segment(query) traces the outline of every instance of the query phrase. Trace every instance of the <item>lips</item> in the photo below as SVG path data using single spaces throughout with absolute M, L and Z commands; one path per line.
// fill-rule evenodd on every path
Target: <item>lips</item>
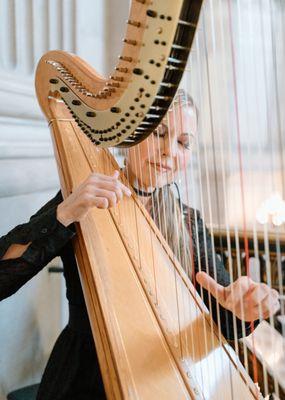
M 172 168 L 165 164 L 158 163 L 154 163 L 150 162 L 151 167 L 152 166 L 158 170 L 164 172 L 171 172 L 172 170 Z

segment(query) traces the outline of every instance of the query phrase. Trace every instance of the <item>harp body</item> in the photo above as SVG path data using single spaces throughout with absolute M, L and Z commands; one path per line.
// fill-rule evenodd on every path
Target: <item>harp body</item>
M 81 279 L 106 391 L 109 399 L 155 399 L 159 397 L 166 399 L 220 399 L 222 390 L 225 399 L 231 397 L 231 389 L 247 400 L 257 398 L 257 390 L 210 317 L 206 308 L 187 276 L 174 258 L 170 249 L 156 226 L 144 208 L 136 199 L 135 194 L 129 199 L 125 199 L 113 210 L 104 210 L 94 209 L 85 221 L 77 225 L 76 256 L 80 270 Z M 52 131 L 54 145 L 63 193 L 66 197 L 92 172 L 109 173 L 117 167 L 116 162 L 108 150 L 95 148 L 77 126 L 65 109 L 63 104 L 53 99 L 50 103 L 50 110 L 53 116 Z M 154 275 L 159 285 L 155 287 Z
M 77 234 L 75 250 L 90 321 L 108 399 L 209 399 L 214 400 L 222 398 L 257 399 L 262 397 L 212 320 L 205 306 L 153 221 L 133 193 L 131 199 L 124 199 L 116 208 L 108 210 L 93 209 L 85 220 L 77 225 Z M 188 2 L 154 1 L 150 10 L 148 2 L 136 1 L 131 10 L 128 37 L 116 71 L 120 73 L 107 80 L 101 77 L 80 58 L 61 52 L 50 52 L 42 58 L 37 71 L 36 85 L 39 102 L 50 124 L 63 195 L 67 196 L 93 172 L 109 174 L 118 167 L 111 153 L 102 147 L 123 144 L 127 146 L 140 142 L 157 126 L 167 109 L 175 92 L 171 83 L 165 85 L 163 95 L 159 90 L 160 83 L 165 77 L 162 63 L 169 72 L 171 66 L 180 75 L 181 64 L 185 63 L 185 54 L 174 62 L 162 56 L 173 51 L 172 44 L 177 34 L 176 25 L 183 7 L 192 7 L 194 22 L 189 20 L 179 24 L 192 28 L 196 25 L 201 5 L 199 1 Z M 134 23 L 140 19 L 140 27 L 156 22 L 160 14 L 174 21 L 167 33 L 166 49 L 160 55 L 160 64 L 154 74 L 147 79 L 143 78 L 147 68 L 155 68 L 149 61 L 157 56 L 156 47 L 144 41 L 144 32 Z M 143 80 L 147 81 L 149 96 L 135 101 Z M 123 127 L 117 121 L 124 118 L 124 133 L 119 135 Z M 158 34 L 161 23 L 153 26 L 154 31 Z M 194 34 L 192 31 L 189 41 L 191 46 Z M 130 107 L 135 107 L 134 113 L 130 113 Z M 153 98 L 160 102 L 153 105 Z M 135 122 L 127 122 L 136 116 Z M 146 52 L 152 52 L 152 59 Z M 142 43 L 137 48 L 134 43 Z

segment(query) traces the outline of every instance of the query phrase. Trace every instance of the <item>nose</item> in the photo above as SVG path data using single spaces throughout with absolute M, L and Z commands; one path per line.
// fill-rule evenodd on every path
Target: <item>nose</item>
M 166 157 L 176 158 L 178 149 L 177 142 L 176 138 L 171 136 L 172 135 L 167 134 L 164 138 L 162 146 L 162 151 L 163 155 L 168 156 Z

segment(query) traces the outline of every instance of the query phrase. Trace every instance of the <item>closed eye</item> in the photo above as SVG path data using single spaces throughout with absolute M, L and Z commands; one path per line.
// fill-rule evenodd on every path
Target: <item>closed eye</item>
M 178 140 L 177 140 L 179 144 L 180 144 L 186 149 L 190 149 L 191 146 L 190 135 L 189 133 L 181 133 L 179 136 Z

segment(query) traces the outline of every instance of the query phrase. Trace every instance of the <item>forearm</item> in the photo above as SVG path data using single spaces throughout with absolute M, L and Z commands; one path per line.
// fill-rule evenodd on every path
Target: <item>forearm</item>
M 22 255 L 27 249 L 31 243 L 30 241 L 29 243 L 25 244 L 13 244 L 8 248 L 3 256 L 0 260 L 0 261 L 3 260 L 15 259 L 21 257 Z
M 75 235 L 74 231 L 69 228 L 62 225 L 57 219 L 57 208 L 58 204 L 62 198 L 58 195 L 31 218 L 29 222 L 16 227 L 6 235 L 0 238 L 0 300 L 14 293 L 25 283 L 35 275 L 55 257 L 59 255 L 62 249 L 71 238 Z

